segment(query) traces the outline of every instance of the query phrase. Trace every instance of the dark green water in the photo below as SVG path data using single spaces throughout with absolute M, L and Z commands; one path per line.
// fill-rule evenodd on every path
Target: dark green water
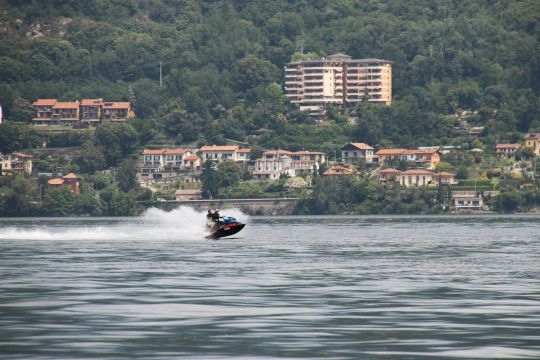
M 540 216 L 483 217 L 251 217 L 246 228 L 236 238 L 217 241 L 202 238 L 204 219 L 189 209 L 165 213 L 155 210 L 140 218 L 64 219 L 0 219 L 0 357 L 5 359 L 122 358 L 166 359 L 175 358 L 204 359 L 285 359 L 298 358 L 323 359 L 540 359 Z

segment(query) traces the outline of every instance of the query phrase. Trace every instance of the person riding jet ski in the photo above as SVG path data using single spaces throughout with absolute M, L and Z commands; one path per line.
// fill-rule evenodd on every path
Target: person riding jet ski
M 217 209 L 213 212 L 212 216 L 212 220 L 216 222 L 219 222 L 220 218 L 221 217 L 219 213 L 219 209 Z
M 210 234 L 208 237 L 216 239 L 221 237 L 228 236 L 235 234 L 244 228 L 246 225 L 238 221 L 234 218 L 225 216 L 221 217 L 217 208 L 213 213 L 209 210 L 207 217 L 209 220 L 207 223 L 207 227 Z

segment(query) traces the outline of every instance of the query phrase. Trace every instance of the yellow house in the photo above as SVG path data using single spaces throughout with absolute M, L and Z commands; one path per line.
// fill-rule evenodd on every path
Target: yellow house
M 434 181 L 433 177 L 433 173 L 427 170 L 421 169 L 412 169 L 403 172 L 398 175 L 398 180 L 400 184 L 406 187 L 415 186 L 424 186 L 431 185 Z
M 529 147 L 533 149 L 534 153 L 536 156 L 540 156 L 540 133 L 529 133 L 525 135 L 524 139 L 525 143 L 525 147 Z
M 15 153 L 4 155 L 2 156 L 0 153 L 0 171 L 1 175 L 30 175 L 32 171 L 32 163 L 31 156 L 20 152 L 15 152 Z

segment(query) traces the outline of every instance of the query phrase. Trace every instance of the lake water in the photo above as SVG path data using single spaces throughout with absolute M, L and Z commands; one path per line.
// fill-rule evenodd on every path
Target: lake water
M 182 357 L 192 359 L 508 359 L 540 359 L 540 216 L 443 216 L 439 217 L 393 216 L 367 217 L 246 217 L 236 211 L 249 225 L 232 239 L 212 240 L 204 239 L 204 216 L 186 208 L 167 213 L 155 209 L 138 218 L 0 219 L 0 355 L 3 359 L 122 358 L 166 359 Z

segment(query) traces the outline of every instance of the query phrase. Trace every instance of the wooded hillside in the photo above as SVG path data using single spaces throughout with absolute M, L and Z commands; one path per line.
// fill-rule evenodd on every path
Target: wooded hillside
M 334 124 L 327 139 L 323 134 L 315 141 L 319 146 L 353 138 L 374 144 L 405 146 L 430 145 L 463 141 L 454 130 L 461 119 L 450 116 L 463 110 L 477 111 L 466 119 L 471 126 L 486 126 L 486 142 L 515 141 L 521 133 L 540 129 L 540 24 L 540 2 L 533 0 L 498 1 L 399 0 L 265 1 L 125 0 L 49 1 L 0 0 L 0 102 L 9 120 L 28 121 L 31 116 L 30 103 L 39 97 L 67 100 L 98 97 L 113 100 L 132 100 L 139 120 L 138 129 L 143 142 L 171 139 L 179 143 L 199 140 L 215 144 L 224 143 L 225 139 L 244 140 L 257 129 L 268 128 L 276 130 L 256 140 L 263 146 L 286 145 L 299 148 L 309 144 L 307 138 L 295 137 L 296 143 L 278 143 L 290 134 L 303 133 L 311 120 L 286 103 L 282 92 L 283 66 L 298 51 L 324 56 L 336 52 L 346 53 L 355 58 L 379 58 L 393 61 L 394 104 L 389 108 L 369 106 L 348 109 L 347 115 L 359 118 L 357 125 L 349 125 L 341 112 L 330 112 L 329 121 Z M 159 83 L 159 62 L 163 63 L 163 88 Z

